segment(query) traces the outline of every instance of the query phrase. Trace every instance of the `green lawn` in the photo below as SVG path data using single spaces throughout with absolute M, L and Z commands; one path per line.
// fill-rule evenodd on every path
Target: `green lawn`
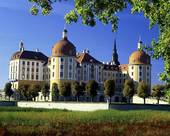
M 170 112 L 166 111 L 137 110 L 131 111 L 127 111 L 109 110 L 105 111 L 85 112 L 75 112 L 63 110 L 56 110 L 34 109 L 27 108 L 7 107 L 0 107 L 0 135 L 25 135 L 23 136 L 30 135 L 41 135 L 74 136 L 109 136 L 113 135 L 122 136 L 131 136 L 129 135 L 138 136 L 153 136 L 151 135 L 158 136 L 170 136 Z

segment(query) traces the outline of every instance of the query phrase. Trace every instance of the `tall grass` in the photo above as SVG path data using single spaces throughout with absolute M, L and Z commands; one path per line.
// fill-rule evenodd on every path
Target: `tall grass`
M 149 129 L 149 127 L 166 126 L 169 131 L 170 127 L 170 112 L 166 111 L 139 110 L 131 111 L 106 110 L 97 111 L 93 112 L 76 112 L 64 110 L 58 110 L 36 109 L 28 108 L 6 107 L 0 107 L 0 130 L 1 128 L 7 133 L 14 134 L 33 135 L 43 134 L 48 135 L 50 132 L 50 135 L 56 134 L 61 135 L 66 135 L 70 134 L 75 135 L 85 136 L 86 132 L 81 132 L 81 131 L 86 131 L 85 128 L 92 132 L 91 127 L 94 129 L 101 129 L 100 132 L 104 135 L 116 133 L 116 134 L 123 133 L 124 129 L 129 129 L 130 125 L 134 126 L 135 124 L 139 127 L 145 126 L 149 125 L 150 126 L 142 129 Z M 93 134 L 99 133 L 99 131 L 95 132 L 93 129 Z M 161 128 L 160 132 L 162 133 L 163 131 Z M 79 131 L 76 134 L 75 131 Z M 78 134 L 80 130 L 81 134 Z M 127 130 L 128 132 L 131 130 Z M 71 134 L 68 132 L 72 132 Z M 1 136 L 1 132 L 0 135 Z

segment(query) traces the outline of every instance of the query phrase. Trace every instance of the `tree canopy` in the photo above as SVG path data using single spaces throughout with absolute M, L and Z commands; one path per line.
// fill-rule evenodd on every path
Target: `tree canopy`
M 4 89 L 5 95 L 9 97 L 9 101 L 11 96 L 12 96 L 13 92 L 11 86 L 12 88 L 12 84 L 9 82 L 10 83 L 6 83 Z
M 127 7 L 128 3 L 133 8 L 131 9 L 132 13 L 136 12 L 143 13 L 143 14 L 146 18 L 150 20 L 150 27 L 151 29 L 154 25 L 158 25 L 160 30 L 159 37 L 158 41 L 154 40 L 153 40 L 152 44 L 147 47 L 148 51 L 152 54 L 153 58 L 157 59 L 160 58 L 164 61 L 164 71 L 160 76 L 161 80 L 165 81 L 170 83 L 170 28 L 170 0 L 74 0 L 74 9 L 65 15 L 65 19 L 68 24 L 72 23 L 73 22 L 77 22 L 79 18 L 83 24 L 90 26 L 94 26 L 96 25 L 96 21 L 98 20 L 104 24 L 111 24 L 113 29 L 111 30 L 116 31 L 118 27 L 118 18 L 117 13 L 120 12 Z M 42 14 L 45 15 L 49 14 L 53 8 L 53 4 L 57 2 L 67 1 L 69 0 L 28 0 L 33 3 L 34 3 L 34 5 L 31 10 L 32 15 L 37 15 L 40 9 L 41 12 L 42 10 Z
M 106 80 L 104 83 L 104 92 L 105 96 L 110 97 L 110 103 L 111 101 L 111 97 L 114 96 L 115 90 L 115 81 L 113 80 Z
M 134 80 L 126 80 L 124 85 L 123 94 L 128 100 L 129 103 L 130 101 L 130 100 L 133 96 L 135 93 L 135 87 L 133 81 Z
M 144 82 L 139 82 L 137 89 L 137 92 L 138 96 L 144 99 L 144 103 L 145 105 L 145 100 L 148 96 L 149 98 L 150 92 L 150 87 L 148 86 L 149 85 Z
M 90 96 L 91 97 L 91 101 L 93 101 L 93 99 L 97 94 L 97 90 L 99 86 L 97 82 L 94 80 L 89 80 L 87 84 L 86 85 L 86 94 Z

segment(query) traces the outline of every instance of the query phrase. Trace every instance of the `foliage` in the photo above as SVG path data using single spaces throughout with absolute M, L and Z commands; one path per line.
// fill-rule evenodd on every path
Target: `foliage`
M 62 96 L 66 97 L 71 96 L 71 83 L 69 82 L 61 82 L 59 88 L 59 94 Z
M 113 80 L 106 80 L 104 83 L 104 92 L 105 96 L 110 97 L 110 103 L 111 101 L 111 97 L 114 96 L 115 90 L 115 81 Z
M 170 42 L 170 7 L 170 1 L 168 0 L 152 0 L 148 1 L 144 0 L 140 0 L 140 2 L 137 0 L 132 0 L 133 12 L 143 12 L 144 16 L 150 20 L 150 27 L 154 26 L 156 24 L 158 25 L 160 30 L 159 39 L 158 41 L 153 41 L 151 46 L 148 49 L 151 53 L 154 59 L 162 58 L 164 62 L 164 71 L 160 76 L 161 80 L 163 80 L 167 82 L 170 82 Z
M 163 111 L 141 110 L 124 111 L 114 110 L 109 110 L 90 112 L 78 112 L 58 110 L 36 109 L 27 108 L 7 107 L 0 107 L 0 135 L 4 131 L 6 131 L 6 135 L 22 135 L 26 136 L 33 135 L 46 135 L 69 136 L 106 136 L 109 134 L 118 136 L 123 135 L 143 136 L 160 135 L 160 136 L 164 135 L 164 134 L 168 136 L 170 133 L 169 129 L 170 129 L 169 123 L 170 119 L 170 115 L 168 111 Z
M 165 87 L 165 96 L 168 102 L 170 103 L 170 84 L 167 84 Z
M 90 96 L 92 99 L 97 95 L 98 83 L 94 80 L 89 80 L 87 84 L 86 85 L 86 94 Z
M 137 95 L 142 98 L 144 99 L 144 103 L 145 105 L 145 100 L 148 96 L 149 98 L 150 93 L 150 89 L 149 85 L 144 82 L 139 82 L 137 89 Z
M 155 59 L 162 58 L 164 62 L 164 72 L 160 75 L 160 79 L 169 83 L 170 83 L 170 43 L 170 9 L 170 1 L 168 0 L 118 0 L 120 1 L 112 0 L 79 0 L 75 0 L 74 2 L 75 8 L 65 15 L 65 19 L 68 24 L 72 22 L 77 22 L 79 17 L 84 25 L 95 26 L 96 24 L 96 20 L 98 20 L 104 24 L 110 24 L 112 25 L 112 29 L 113 31 L 117 30 L 118 21 L 117 12 L 119 12 L 126 8 L 128 3 L 129 4 L 130 4 L 132 8 L 132 13 L 138 12 L 142 12 L 145 17 L 150 20 L 150 27 L 151 29 L 154 25 L 158 25 L 160 30 L 159 39 L 158 41 L 153 40 L 152 45 L 147 47 L 147 48 Z M 39 8 L 41 8 L 43 16 L 49 14 L 52 9 L 52 5 L 56 2 L 63 1 L 68 1 L 66 0 L 29 0 L 29 1 L 34 3 L 35 4 L 31 10 L 31 14 L 37 15 L 39 11 Z
M 83 93 L 81 91 L 81 87 L 79 83 L 80 82 L 74 81 L 73 81 L 71 85 L 72 95 L 76 97 L 77 97 L 77 101 L 79 101 L 79 96 Z
M 162 85 L 158 85 L 160 84 L 153 86 L 152 89 L 152 95 L 154 98 L 155 96 L 158 101 L 158 105 L 159 103 L 159 101 L 162 96 L 163 98 L 164 92 L 162 91 L 166 88 Z
M 53 83 L 52 86 L 52 101 L 56 101 L 57 100 L 59 96 L 59 92 L 58 85 L 55 83 Z
M 24 85 L 20 85 L 18 90 L 20 94 L 20 98 L 23 98 L 27 100 L 27 101 L 31 99 L 31 95 L 30 86 L 26 84 Z
M 49 92 L 50 87 L 48 83 L 43 83 L 42 86 L 41 91 L 44 97 L 44 98 L 46 102 L 46 97 L 48 97 L 50 92 L 50 90 Z
M 35 97 L 37 97 L 38 96 L 40 91 L 41 91 L 41 86 L 39 85 L 34 85 L 30 86 L 30 93 L 32 99 L 33 97 L 35 102 Z
M 11 87 L 12 87 L 12 85 L 9 81 L 9 83 L 6 83 L 4 89 L 5 95 L 9 97 L 9 101 L 10 99 L 10 98 L 14 92 L 13 91 Z
M 80 95 L 85 95 L 86 87 L 86 83 L 85 83 L 82 81 L 80 81 L 80 86 L 81 92 L 82 94 Z
M 126 80 L 124 85 L 123 94 L 128 100 L 130 103 L 130 98 L 132 98 L 135 93 L 134 83 L 133 80 Z

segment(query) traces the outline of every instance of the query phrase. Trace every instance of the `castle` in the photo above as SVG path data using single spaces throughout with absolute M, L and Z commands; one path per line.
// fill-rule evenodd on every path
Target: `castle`
M 151 86 L 151 63 L 150 56 L 146 52 L 142 50 L 142 43 L 141 39 L 138 43 L 138 50 L 133 52 L 130 56 L 128 64 L 120 64 L 118 59 L 118 55 L 116 47 L 116 40 L 114 43 L 114 47 L 111 61 L 107 63 L 103 63 L 98 60 L 92 56 L 90 54 L 88 50 L 84 50 L 80 53 L 77 52 L 75 45 L 69 41 L 67 34 L 68 33 L 66 29 L 64 29 L 62 39 L 55 44 L 52 48 L 52 53 L 50 57 L 48 57 L 38 50 L 34 51 L 29 51 L 24 49 L 24 43 L 21 41 L 20 46 L 19 51 L 18 51 L 12 55 L 10 62 L 9 69 L 9 80 L 11 81 L 13 89 L 18 89 L 20 86 L 25 84 L 30 85 L 37 84 L 41 84 L 45 81 L 50 84 L 50 91 L 54 82 L 59 86 L 61 82 L 82 81 L 86 83 L 90 80 L 94 80 L 100 84 L 100 88 L 102 88 L 104 81 L 108 79 L 114 79 L 116 87 L 115 92 L 113 99 L 115 101 L 121 101 L 123 97 L 122 91 L 124 83 L 126 79 L 133 79 L 136 86 L 141 81 L 145 82 Z M 100 89 L 97 96 L 100 99 L 103 95 L 103 89 Z M 37 99 L 39 101 L 44 101 L 41 92 L 40 95 Z M 52 101 L 52 95 L 51 92 L 48 98 L 48 101 Z

